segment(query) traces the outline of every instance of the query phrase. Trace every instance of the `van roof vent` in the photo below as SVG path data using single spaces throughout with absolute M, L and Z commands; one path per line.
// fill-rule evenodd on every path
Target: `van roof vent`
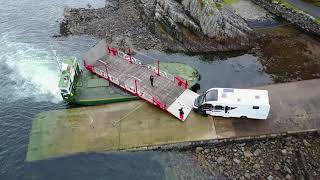
M 256 95 L 255 98 L 256 99 L 260 99 L 260 96 Z
M 224 87 L 223 92 L 234 92 L 234 89 L 229 88 L 225 88 Z
M 242 99 L 238 98 L 237 101 L 240 102 L 241 100 Z

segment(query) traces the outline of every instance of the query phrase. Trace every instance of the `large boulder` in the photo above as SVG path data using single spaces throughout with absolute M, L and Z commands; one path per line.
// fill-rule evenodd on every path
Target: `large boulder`
M 204 34 L 211 38 L 217 37 L 224 38 L 234 38 L 240 36 L 247 36 L 251 29 L 243 18 L 237 14 L 228 6 L 224 2 L 217 0 L 182 0 L 182 4 L 184 8 L 192 17 L 198 21 L 202 31 Z
M 181 48 L 191 51 L 197 52 L 216 51 L 247 49 L 250 45 L 250 35 L 251 29 L 244 19 L 240 16 L 229 6 L 224 1 L 216 0 L 155 0 L 154 20 L 156 21 L 154 30 L 163 37 L 170 36 L 166 39 L 177 41 Z

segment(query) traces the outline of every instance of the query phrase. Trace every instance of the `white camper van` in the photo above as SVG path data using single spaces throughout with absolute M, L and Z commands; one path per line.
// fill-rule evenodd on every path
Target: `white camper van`
M 227 117 L 250 118 L 255 119 L 267 119 L 269 113 L 270 107 L 269 102 L 268 91 L 264 90 L 241 89 L 221 88 L 212 88 L 208 90 L 207 89 L 206 93 L 200 96 L 195 100 L 194 105 L 195 111 L 202 113 L 206 115 L 218 116 Z

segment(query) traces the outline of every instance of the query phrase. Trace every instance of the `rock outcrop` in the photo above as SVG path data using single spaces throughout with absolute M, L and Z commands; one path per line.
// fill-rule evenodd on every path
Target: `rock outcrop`
M 261 0 L 251 0 L 255 3 L 259 5 L 277 16 L 281 17 L 304 30 L 313 34 L 320 37 L 320 22 L 318 18 L 318 20 L 314 17 L 299 9 L 295 7 L 295 8 L 289 6 L 285 4 L 282 4 L 281 1 Z
M 146 5 L 147 1 L 143 0 L 136 0 L 144 12 L 144 16 L 149 18 L 149 22 L 153 20 L 149 17 L 154 17 L 155 23 L 148 25 L 155 26 L 150 29 L 154 29 L 156 33 L 169 40 L 174 41 L 177 46 L 171 48 L 184 49 L 193 52 L 201 51 L 202 52 L 216 51 L 235 50 L 250 48 L 250 35 L 251 29 L 243 18 L 236 14 L 234 10 L 222 1 L 216 0 L 212 1 L 206 0 L 155 0 Z M 152 11 L 152 6 L 155 6 L 153 13 Z
M 246 36 L 249 31 L 251 30 L 245 21 L 230 8 L 219 1 L 205 4 L 204 1 L 183 0 L 182 3 L 185 10 L 190 13 L 190 14 L 194 19 L 198 20 L 202 31 L 204 34 L 211 38 L 222 36 L 224 38 L 234 38 L 240 36 Z
M 113 0 L 108 2 L 104 8 L 94 9 L 72 9 L 66 8 L 64 15 L 65 19 L 61 22 L 60 29 L 61 35 L 80 34 L 85 34 L 94 35 L 100 37 L 105 37 L 109 43 L 115 38 L 126 38 L 131 41 L 134 47 L 147 49 L 154 48 L 161 50 L 165 49 L 174 51 L 197 52 L 195 53 L 221 51 L 244 50 L 251 47 L 252 38 L 251 29 L 245 20 L 230 6 L 224 1 L 232 1 L 230 0 Z

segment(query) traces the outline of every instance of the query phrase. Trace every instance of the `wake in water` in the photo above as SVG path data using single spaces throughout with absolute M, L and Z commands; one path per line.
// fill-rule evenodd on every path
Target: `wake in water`
M 32 45 L 25 43 L 11 41 L 8 36 L 5 36 L 0 38 L 0 48 L 1 52 L 0 57 L 0 97 L 5 102 L 10 102 L 17 101 L 24 98 L 31 98 L 37 101 L 47 101 L 57 103 L 63 99 L 60 96 L 58 87 L 59 75 L 59 70 L 52 57 L 50 50 L 34 48 Z

